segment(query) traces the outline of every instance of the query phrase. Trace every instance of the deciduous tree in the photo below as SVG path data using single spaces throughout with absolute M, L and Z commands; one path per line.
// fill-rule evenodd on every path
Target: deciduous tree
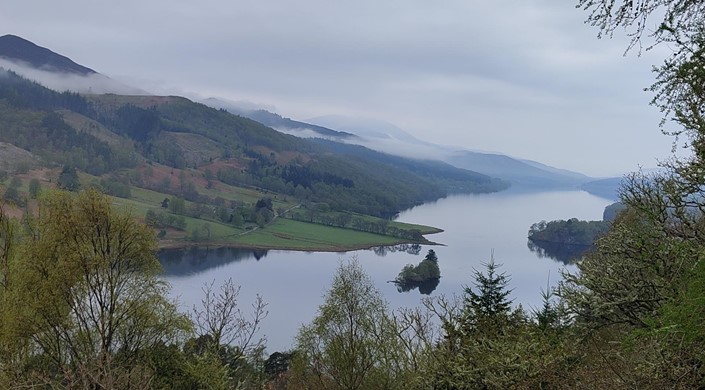
M 23 305 L 5 313 L 22 327 L 12 336 L 24 339 L 28 359 L 43 362 L 39 366 L 25 365 L 25 379 L 34 377 L 50 384 L 74 388 L 146 388 L 153 373 L 141 360 L 141 354 L 156 345 L 174 339 L 190 326 L 186 318 L 176 313 L 175 305 L 166 298 L 167 285 L 157 277 L 160 267 L 154 255 L 155 241 L 152 233 L 146 226 L 138 224 L 130 213 L 113 209 L 108 199 L 93 189 L 74 195 L 54 191 L 41 199 L 37 216 L 27 219 L 25 239 L 20 247 L 11 273 L 16 280 L 8 293 Z

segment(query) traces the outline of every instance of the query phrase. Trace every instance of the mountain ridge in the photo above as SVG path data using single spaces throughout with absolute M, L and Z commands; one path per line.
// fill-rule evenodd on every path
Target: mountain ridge
M 92 69 L 79 64 L 67 57 L 57 53 L 47 48 L 39 46 L 30 41 L 15 35 L 7 34 L 0 37 L 0 57 L 5 59 L 25 62 L 35 68 L 85 76 L 99 73 Z

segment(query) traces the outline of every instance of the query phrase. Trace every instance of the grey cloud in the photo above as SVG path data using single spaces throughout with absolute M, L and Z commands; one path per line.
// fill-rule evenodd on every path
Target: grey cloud
M 38 69 L 21 63 L 0 58 L 0 67 L 10 70 L 24 77 L 38 82 L 46 87 L 60 92 L 69 91 L 83 93 L 98 93 L 96 94 L 110 93 L 131 95 L 138 94 L 149 94 L 144 90 L 120 83 L 101 74 L 93 74 L 85 76 L 65 73 L 57 73 L 47 69 Z
M 622 56 L 626 40 L 596 40 L 596 31 L 582 23 L 585 16 L 571 1 L 559 0 L 494 1 L 454 0 L 439 2 L 404 0 L 342 2 L 311 0 L 304 3 L 285 1 L 130 1 L 108 3 L 83 0 L 59 3 L 47 0 L 12 2 L 4 7 L 0 22 L 8 30 L 67 56 L 115 79 L 135 81 L 140 87 L 158 93 L 215 96 L 278 107 L 283 115 L 297 119 L 334 113 L 377 117 L 397 124 L 421 139 L 475 149 L 496 150 L 596 175 L 635 169 L 639 163 L 648 165 L 670 147 L 670 141 L 657 131 L 658 115 L 647 105 L 649 98 L 640 90 L 651 83 L 650 67 L 662 53 L 648 53 L 642 58 Z M 639 147 L 624 148 L 628 140 L 638 140 Z

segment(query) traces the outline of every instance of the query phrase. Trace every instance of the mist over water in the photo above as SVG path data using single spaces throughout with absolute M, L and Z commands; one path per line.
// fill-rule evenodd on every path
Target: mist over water
M 443 246 L 422 246 L 420 250 L 364 250 L 345 253 L 316 253 L 281 251 L 253 251 L 238 249 L 217 249 L 168 253 L 162 256 L 166 280 L 172 284 L 172 296 L 177 297 L 185 311 L 201 300 L 203 284 L 214 281 L 218 286 L 229 277 L 241 286 L 240 307 L 246 313 L 258 293 L 268 304 L 269 315 L 261 327 L 268 340 L 267 352 L 292 348 L 299 325 L 312 321 L 341 259 L 356 257 L 392 308 L 418 306 L 423 295 L 417 289 L 399 293 L 395 285 L 387 282 L 395 278 L 405 264 L 419 264 L 430 247 L 436 252 L 441 272 L 440 283 L 430 296 L 461 294 L 464 287 L 471 284 L 473 268 L 481 270 L 493 251 L 495 260 L 511 278 L 512 298 L 526 309 L 537 307 L 541 304 L 540 290 L 548 284 L 554 285 L 559 279 L 565 263 L 538 255 L 527 247 L 527 232 L 532 223 L 542 220 L 574 218 L 600 221 L 604 207 L 612 202 L 580 191 L 564 191 L 533 193 L 504 192 L 492 194 L 453 196 L 416 207 L 400 214 L 398 221 L 426 224 L 441 228 L 444 232 L 427 237 Z

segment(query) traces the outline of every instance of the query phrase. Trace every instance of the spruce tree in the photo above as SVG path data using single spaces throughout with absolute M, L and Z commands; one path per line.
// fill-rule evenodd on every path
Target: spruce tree
M 470 287 L 465 287 L 464 307 L 466 328 L 474 328 L 479 326 L 484 323 L 489 322 L 493 325 L 499 325 L 507 320 L 510 314 L 512 301 L 508 297 L 512 290 L 508 288 L 509 279 L 504 272 L 498 272 L 498 268 L 502 265 L 494 262 L 494 258 L 492 256 L 489 262 L 483 264 L 486 269 L 486 274 L 474 269 L 474 289 Z

